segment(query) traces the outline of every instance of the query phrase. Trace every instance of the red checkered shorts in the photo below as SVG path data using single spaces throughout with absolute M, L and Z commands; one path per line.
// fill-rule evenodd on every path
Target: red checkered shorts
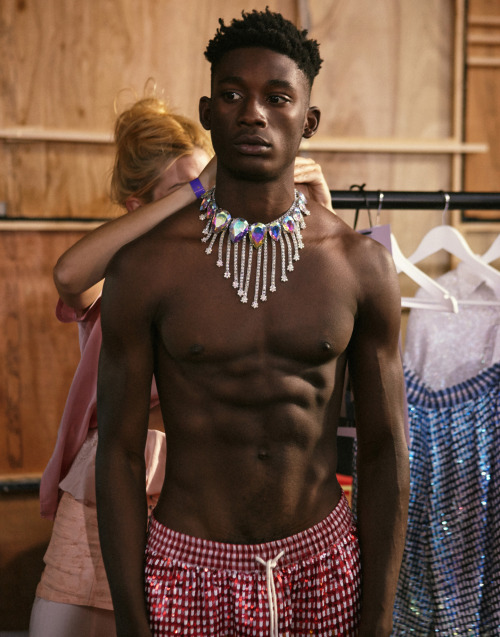
M 249 545 L 227 544 L 198 539 L 172 531 L 151 517 L 146 553 L 146 592 L 149 608 L 151 629 L 154 636 L 275 637 L 314 635 L 324 637 L 356 635 L 359 618 L 360 598 L 360 556 L 358 538 L 349 507 L 344 495 L 330 515 L 312 528 L 287 538 L 263 544 Z

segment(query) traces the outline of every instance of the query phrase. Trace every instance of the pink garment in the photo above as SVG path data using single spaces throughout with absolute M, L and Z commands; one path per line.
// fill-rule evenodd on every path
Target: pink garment
M 102 338 L 100 312 L 100 296 L 83 314 L 66 305 L 59 299 L 56 309 L 56 316 L 63 323 L 78 322 L 81 357 L 71 385 L 59 428 L 55 448 L 41 479 L 40 492 L 40 511 L 42 517 L 53 520 L 57 510 L 60 494 L 59 483 L 67 474 L 76 456 L 86 439 L 89 429 L 97 427 L 96 405 L 98 362 Z M 151 398 L 151 408 L 159 403 L 156 385 L 153 378 Z
M 98 432 L 95 428 L 89 430 L 86 438 L 66 475 L 58 485 L 62 492 L 71 494 L 76 500 L 87 505 L 96 505 L 95 465 L 98 436 Z M 166 455 L 166 440 L 164 432 L 150 429 L 147 434 L 145 449 L 146 479 L 145 483 L 146 493 L 149 497 L 158 498 L 161 491 L 165 475 Z

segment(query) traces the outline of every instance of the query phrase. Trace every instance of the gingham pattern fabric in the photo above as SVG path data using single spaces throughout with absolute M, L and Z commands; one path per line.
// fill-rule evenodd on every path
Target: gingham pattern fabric
M 360 575 L 359 545 L 347 499 L 343 496 L 334 511 L 322 522 L 305 531 L 285 539 L 262 544 L 250 545 L 227 544 L 202 540 L 171 531 L 151 517 L 146 554 L 146 592 L 149 606 L 151 631 L 155 637 L 171 636 L 270 637 L 270 618 L 266 568 L 257 558 L 266 563 L 284 552 L 273 571 L 277 603 L 278 632 L 281 637 L 315 635 L 320 637 L 355 636 L 359 619 Z
M 394 636 L 427 635 L 490 637 L 500 635 L 500 445 L 499 410 L 500 364 L 496 364 L 473 378 L 448 389 L 434 391 L 423 384 L 413 371 L 405 370 L 409 408 L 411 441 L 410 452 L 411 483 L 408 530 L 394 613 Z

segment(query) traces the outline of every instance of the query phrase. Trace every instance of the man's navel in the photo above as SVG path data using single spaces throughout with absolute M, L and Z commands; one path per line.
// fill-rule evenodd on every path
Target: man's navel
M 204 351 L 204 346 L 200 344 L 193 344 L 189 349 L 189 353 L 194 356 L 196 356 L 201 355 Z

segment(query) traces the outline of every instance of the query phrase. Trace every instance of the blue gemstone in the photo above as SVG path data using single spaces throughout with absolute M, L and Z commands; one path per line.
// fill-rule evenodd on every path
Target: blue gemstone
M 250 226 L 249 233 L 250 240 L 253 246 L 256 248 L 260 247 L 264 241 L 267 230 L 266 225 L 261 223 L 255 223 Z
M 292 216 L 291 215 L 287 215 L 282 221 L 282 225 L 285 232 L 292 233 L 294 232 L 295 228 L 295 222 Z
M 281 226 L 279 222 L 280 221 L 274 221 L 269 225 L 268 230 L 269 234 L 274 241 L 278 241 L 280 239 L 281 233 Z
M 241 218 L 237 218 L 232 221 L 229 231 L 231 241 L 234 243 L 238 242 L 245 237 L 248 232 L 249 224 L 245 219 Z
M 213 202 L 209 202 L 206 209 L 206 214 L 208 219 L 212 219 L 215 214 L 217 213 L 218 209 L 217 205 Z

